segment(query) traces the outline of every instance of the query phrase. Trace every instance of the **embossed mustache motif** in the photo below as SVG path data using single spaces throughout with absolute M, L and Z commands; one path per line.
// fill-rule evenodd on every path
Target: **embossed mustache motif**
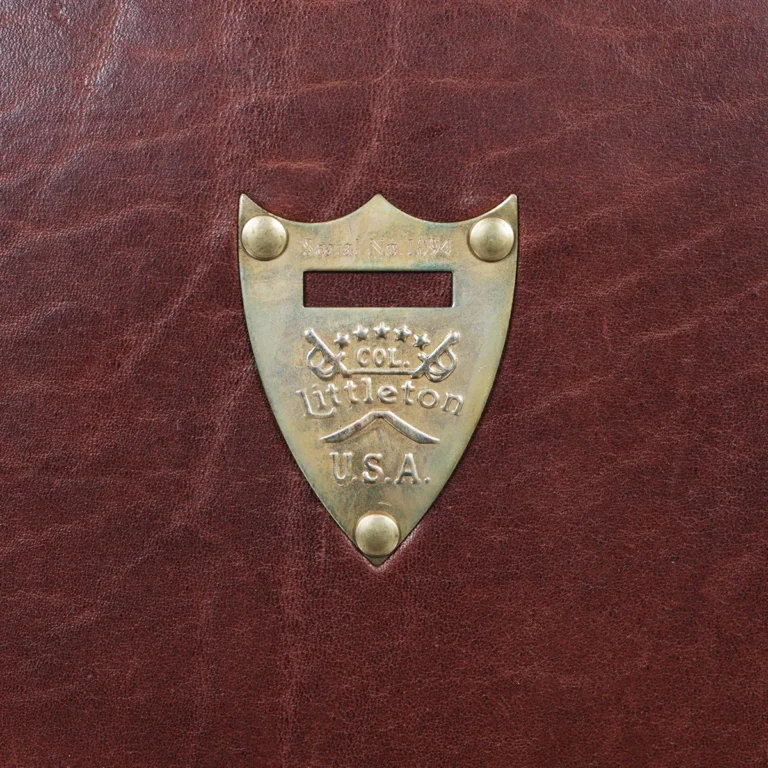
M 343 442 L 361 432 L 379 419 L 383 420 L 405 436 L 420 444 L 434 444 L 439 443 L 439 439 L 431 436 L 419 430 L 392 412 L 375 410 L 370 412 L 343 428 L 321 438 L 325 442 L 334 443 Z

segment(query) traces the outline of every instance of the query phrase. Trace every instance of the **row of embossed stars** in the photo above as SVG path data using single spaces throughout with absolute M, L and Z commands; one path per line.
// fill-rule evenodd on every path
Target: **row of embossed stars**
M 426 332 L 419 334 L 412 331 L 405 325 L 401 327 L 391 328 L 382 322 L 371 329 L 375 334 L 375 337 L 381 339 L 387 339 L 390 331 L 392 329 L 395 341 L 407 342 L 409 337 L 414 336 L 413 346 L 423 349 L 431 343 Z M 367 339 L 370 332 L 369 328 L 360 325 L 350 333 L 355 337 L 360 341 Z M 345 334 L 338 332 L 333 342 L 342 349 L 350 344 L 350 334 Z

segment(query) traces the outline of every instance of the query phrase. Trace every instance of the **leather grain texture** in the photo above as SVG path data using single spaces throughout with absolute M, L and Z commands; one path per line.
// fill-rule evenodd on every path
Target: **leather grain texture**
M 768 326 L 768 6 L 751 0 L 356 2 L 0 0 L 0 506 L 0 767 L 190 766 L 560 768 L 724 768 L 768 765 L 768 404 L 766 345 Z M 521 245 L 517 295 L 507 349 L 485 416 L 448 487 L 400 552 L 378 571 L 357 555 L 306 484 L 280 435 L 255 372 L 243 318 L 237 271 L 236 212 L 241 191 L 287 219 L 322 220 L 346 214 L 380 191 L 402 210 L 429 220 L 464 219 L 490 209 L 512 191 L 521 199 Z

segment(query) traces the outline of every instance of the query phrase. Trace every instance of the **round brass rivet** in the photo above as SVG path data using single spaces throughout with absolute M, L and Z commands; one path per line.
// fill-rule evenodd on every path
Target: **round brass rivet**
M 242 230 L 241 241 L 244 248 L 249 255 L 258 260 L 271 260 L 282 254 L 286 247 L 288 239 L 288 234 L 283 224 L 274 217 L 269 215 L 257 215 L 247 221 Z
M 397 523 L 391 516 L 381 513 L 371 512 L 362 516 L 358 522 L 355 531 L 355 540 L 358 547 L 364 554 L 371 556 L 385 556 L 391 554 L 400 542 L 400 533 Z
M 479 259 L 486 261 L 499 261 L 508 256 L 512 249 L 515 241 L 515 234 L 511 225 L 505 220 L 498 217 L 488 217 L 476 222 L 469 233 L 469 244 L 472 251 Z

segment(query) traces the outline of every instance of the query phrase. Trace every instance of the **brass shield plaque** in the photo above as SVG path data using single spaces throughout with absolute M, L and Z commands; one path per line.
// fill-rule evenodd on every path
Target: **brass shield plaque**
M 442 489 L 462 455 L 483 411 L 504 347 L 512 305 L 516 271 L 518 221 L 516 196 L 511 196 L 488 214 L 458 223 L 430 223 L 405 214 L 379 195 L 342 219 L 321 223 L 297 223 L 271 215 L 243 194 L 239 212 L 239 261 L 246 320 L 259 374 L 276 419 L 295 458 L 315 492 L 347 536 L 374 565 L 385 561 L 420 521 Z M 453 305 L 449 307 L 390 308 L 304 307 L 303 273 L 312 271 L 447 271 L 453 273 Z

